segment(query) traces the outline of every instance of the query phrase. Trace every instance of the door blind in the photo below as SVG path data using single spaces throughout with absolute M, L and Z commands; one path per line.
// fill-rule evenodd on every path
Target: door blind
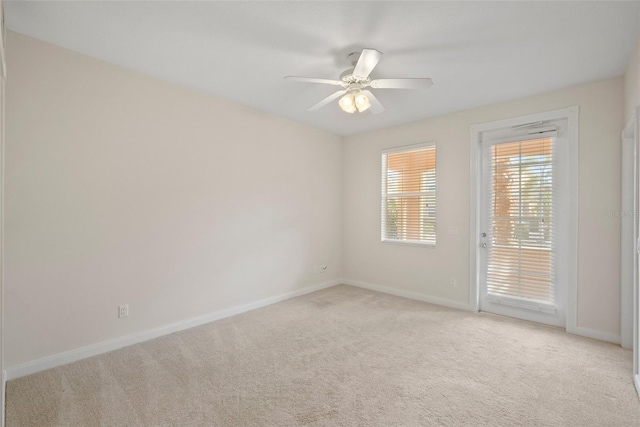
M 488 171 L 492 189 L 488 193 L 490 200 L 487 204 L 489 211 L 487 289 L 488 297 L 524 300 L 523 302 L 541 302 L 553 305 L 555 293 L 554 286 L 554 239 L 553 202 L 554 198 L 553 173 L 554 139 L 550 137 L 505 143 L 493 145 L 488 151 Z
M 382 153 L 382 241 L 400 241 L 434 245 L 436 241 L 435 225 L 436 219 L 436 149 L 435 145 L 422 146 L 396 150 Z

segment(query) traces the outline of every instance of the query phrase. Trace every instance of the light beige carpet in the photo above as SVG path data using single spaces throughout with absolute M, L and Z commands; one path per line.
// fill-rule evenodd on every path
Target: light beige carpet
M 631 380 L 631 352 L 614 345 L 569 335 L 560 330 L 495 316 L 463 312 L 346 286 L 336 287 L 9 382 L 7 390 L 7 426 L 92 426 L 96 425 L 249 426 L 398 426 L 435 425 L 469 426 L 490 425 L 511 426 L 640 426 L 640 405 Z

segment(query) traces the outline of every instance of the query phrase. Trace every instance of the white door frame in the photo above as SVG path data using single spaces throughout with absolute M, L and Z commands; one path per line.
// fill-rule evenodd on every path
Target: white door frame
M 638 231 L 638 221 L 639 179 L 638 175 L 639 149 L 636 132 L 640 107 L 636 107 L 630 119 L 622 133 L 622 185 L 621 224 L 621 347 L 632 349 L 634 342 L 634 302 L 636 298 L 634 291 L 634 286 L 638 281 L 638 264 L 637 241 L 639 236 Z
M 4 160 L 5 156 L 4 143 L 5 121 L 5 93 L 6 63 L 5 48 L 6 38 L 3 9 L 4 5 L 2 0 L 0 0 L 0 383 L 0 427 L 4 427 L 5 423 L 5 399 L 6 379 L 3 360 L 4 348 L 3 340 L 4 274 Z
M 622 216 L 628 210 L 633 211 L 634 215 L 623 217 L 622 237 L 623 245 L 621 296 L 621 333 L 623 346 L 633 348 L 633 380 L 637 391 L 640 396 L 640 257 L 640 220 L 637 209 L 640 202 L 640 144 L 640 105 L 633 110 L 632 116 L 622 133 L 623 145 L 623 167 L 628 160 L 625 156 L 634 155 L 635 165 L 627 164 L 623 169 L 624 188 L 630 189 L 626 186 L 631 186 L 634 194 L 627 191 L 623 193 Z M 632 241 L 625 238 L 631 231 L 634 235 Z M 628 304 L 628 299 L 632 299 L 632 304 Z M 624 256 L 629 252 L 629 257 Z
M 578 189 L 578 154 L 579 106 L 573 106 L 568 108 L 474 125 L 470 127 L 471 140 L 470 155 L 470 285 L 469 307 L 475 312 L 479 311 L 480 277 L 480 248 L 481 200 L 481 183 L 478 178 L 482 163 L 481 134 L 486 131 L 540 121 L 567 120 L 568 164 L 568 184 L 570 197 L 569 204 L 569 229 L 567 233 L 569 241 L 567 257 L 568 265 L 568 275 L 566 303 L 566 331 L 572 333 L 578 333 L 576 305 L 577 301 L 577 281 Z

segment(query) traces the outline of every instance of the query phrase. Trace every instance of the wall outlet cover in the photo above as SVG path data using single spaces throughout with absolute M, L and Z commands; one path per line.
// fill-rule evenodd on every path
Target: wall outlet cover
M 121 318 L 128 317 L 129 313 L 129 309 L 128 304 L 123 304 L 118 307 L 118 318 Z

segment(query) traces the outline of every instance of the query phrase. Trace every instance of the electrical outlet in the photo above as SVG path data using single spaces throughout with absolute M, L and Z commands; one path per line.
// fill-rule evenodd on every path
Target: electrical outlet
M 450 287 L 455 288 L 457 287 L 457 283 L 455 278 L 451 278 L 449 283 Z
M 128 304 L 118 305 L 118 318 L 122 318 L 130 316 L 129 315 L 129 308 Z

